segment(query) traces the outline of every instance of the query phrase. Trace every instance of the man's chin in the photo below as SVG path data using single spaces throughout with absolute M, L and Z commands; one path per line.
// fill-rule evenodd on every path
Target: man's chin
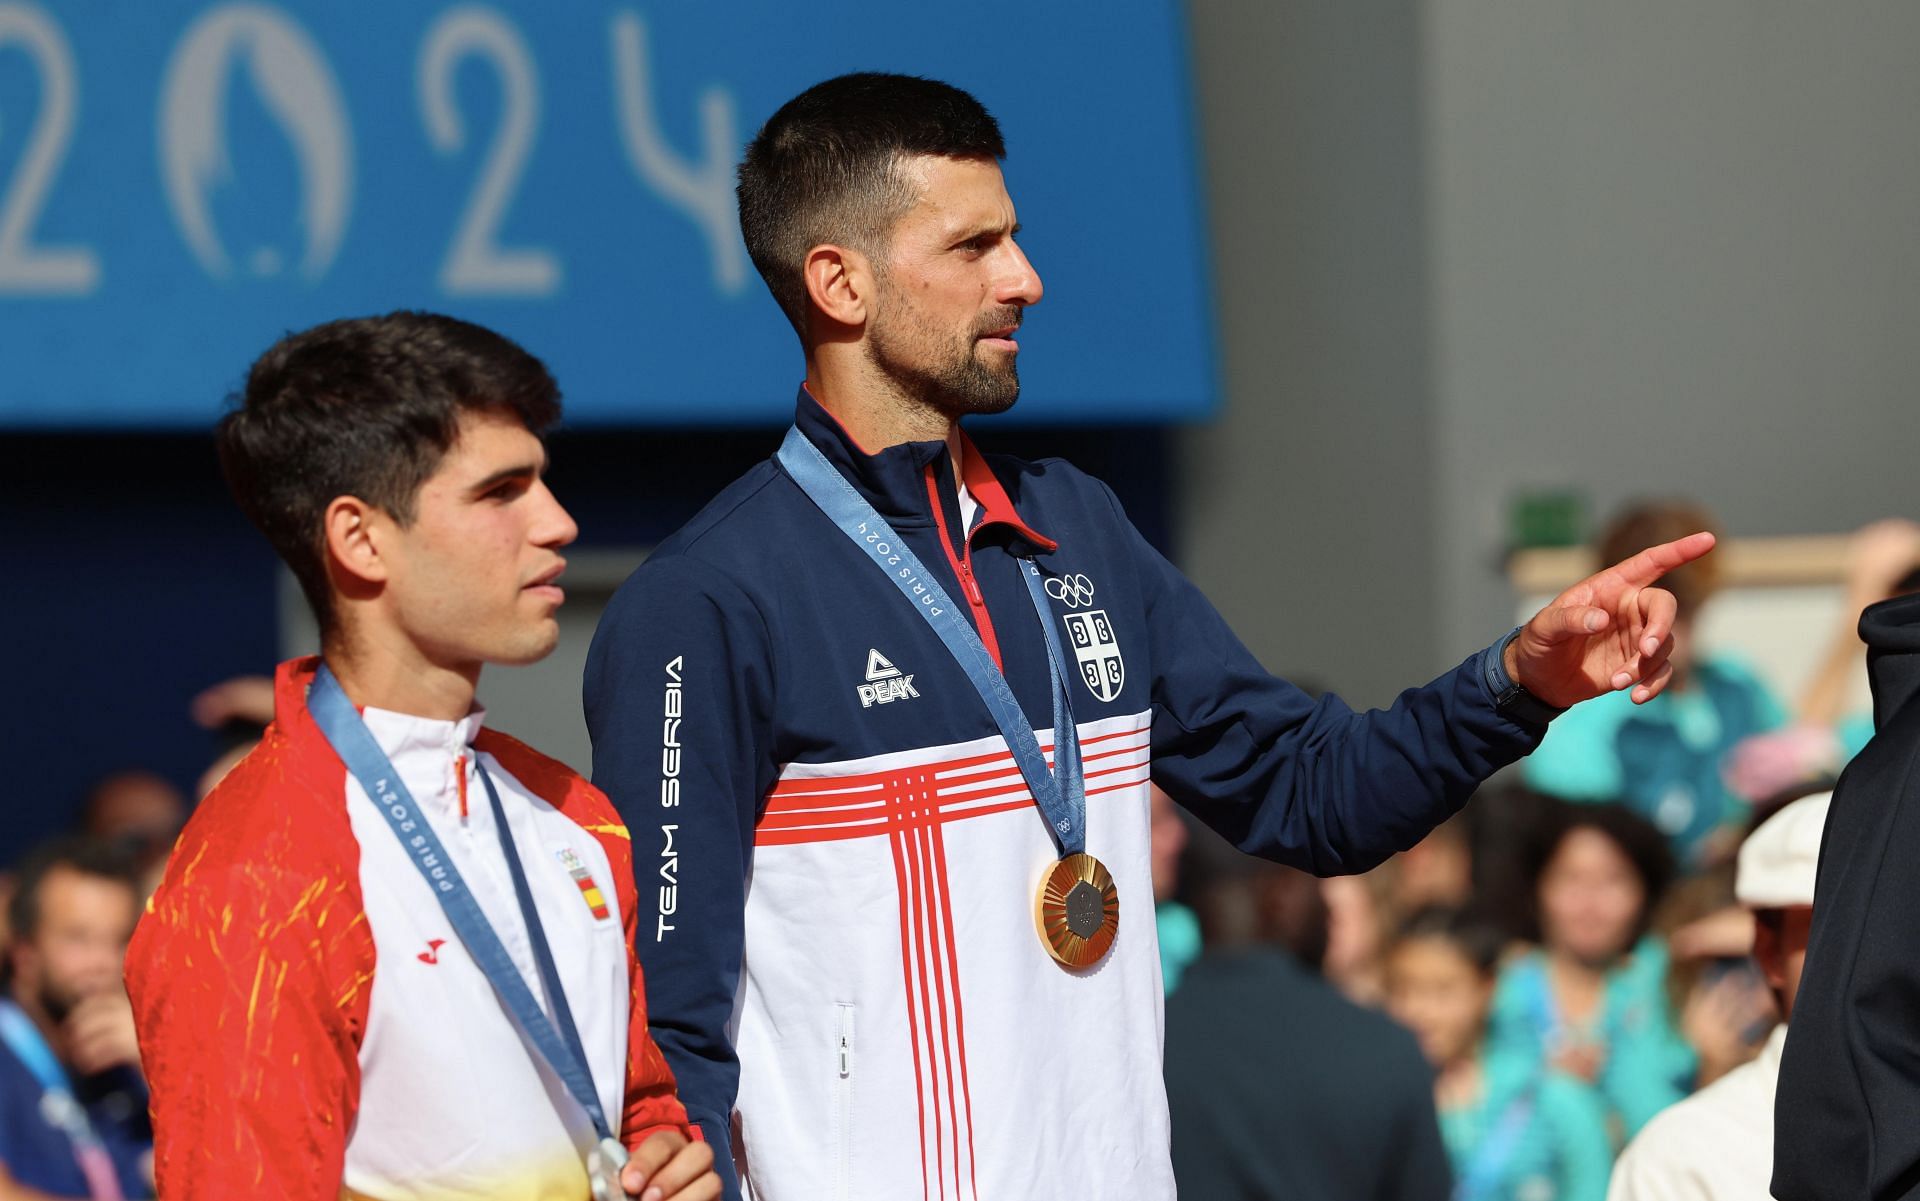
M 1017 374 L 1010 370 L 1004 373 L 998 372 L 989 373 L 994 377 L 990 386 L 965 387 L 944 390 L 950 414 L 956 418 L 969 415 L 990 416 L 1009 411 L 1019 399 L 1020 387 Z
M 951 409 L 949 414 L 956 419 L 967 416 L 991 416 L 1003 413 L 1013 408 L 1019 396 L 1015 394 L 1004 398 L 974 398 Z
M 558 623 L 552 618 L 546 618 L 538 628 L 529 629 L 513 640 L 510 645 L 497 648 L 496 652 L 487 656 L 487 662 L 496 666 L 515 667 L 528 666 L 546 659 L 556 648 L 559 638 Z

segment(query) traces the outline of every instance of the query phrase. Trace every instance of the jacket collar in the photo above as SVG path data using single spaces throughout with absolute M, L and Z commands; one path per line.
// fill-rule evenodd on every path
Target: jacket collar
M 821 405 L 802 384 L 796 403 L 795 426 L 895 529 L 927 527 L 934 523 L 926 482 L 926 471 L 931 467 L 944 494 L 955 488 L 950 457 L 944 440 L 908 442 L 871 453 L 857 443 L 838 419 Z M 961 431 L 961 478 L 980 510 L 968 538 L 991 525 L 1002 525 L 1044 552 L 1057 549 L 1057 542 L 1033 529 L 1020 516 L 1006 490 L 965 431 Z
M 311 655 L 284 661 L 277 666 L 275 676 L 274 726 L 284 735 L 291 737 L 324 739 L 307 709 L 307 694 L 314 680 L 320 661 L 319 655 Z
M 362 715 L 374 729 L 376 740 L 390 756 L 423 746 L 459 753 L 474 743 L 485 722 L 485 709 L 477 704 L 466 716 L 456 721 L 421 717 L 362 706 Z M 322 660 L 316 654 L 288 660 L 276 665 L 274 723 L 287 732 L 299 726 L 323 738 L 308 709 L 307 698 Z

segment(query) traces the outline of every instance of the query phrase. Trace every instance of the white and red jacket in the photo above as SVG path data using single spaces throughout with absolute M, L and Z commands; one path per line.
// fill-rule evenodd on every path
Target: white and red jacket
M 304 702 L 316 661 L 284 663 L 277 677 L 276 718 L 264 740 L 202 804 L 184 832 L 129 951 L 127 976 L 152 1095 L 159 1193 L 166 1198 L 545 1199 L 579 1201 L 589 1193 L 584 1161 L 596 1138 L 584 1111 L 524 1039 L 399 842 L 314 724 Z M 631 1147 L 659 1129 L 688 1129 L 669 1071 L 647 1032 L 640 973 L 630 950 L 636 911 L 627 833 L 604 797 L 569 769 L 482 725 L 481 712 L 456 722 L 367 709 L 363 719 L 440 838 L 542 1006 L 550 1012 L 478 769 L 484 768 L 498 789 L 605 1111 Z

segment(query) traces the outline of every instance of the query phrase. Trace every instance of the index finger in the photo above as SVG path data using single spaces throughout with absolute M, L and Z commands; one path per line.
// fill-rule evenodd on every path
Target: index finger
M 1663 544 L 1649 548 L 1608 569 L 1629 585 L 1642 587 L 1652 584 L 1668 572 L 1702 557 L 1715 547 L 1717 540 L 1714 534 L 1703 531 Z

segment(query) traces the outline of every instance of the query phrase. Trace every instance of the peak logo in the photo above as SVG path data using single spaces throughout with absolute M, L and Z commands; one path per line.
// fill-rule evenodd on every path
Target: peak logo
M 904 699 L 916 698 L 920 695 L 913 685 L 913 675 L 903 673 L 885 656 L 876 649 L 870 649 L 865 672 L 866 682 L 857 688 L 863 709 Z

